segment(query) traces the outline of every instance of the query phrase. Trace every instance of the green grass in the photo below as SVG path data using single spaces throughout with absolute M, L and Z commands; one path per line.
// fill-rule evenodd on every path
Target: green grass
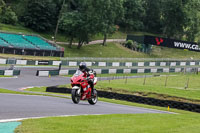
M 153 57 L 158 58 L 168 58 L 183 59 L 190 59 L 192 57 L 194 59 L 199 59 L 200 57 L 200 52 L 197 52 L 184 50 L 172 48 L 162 47 L 157 46 L 153 46 L 153 50 L 150 56 L 150 57 L 155 58 Z
M 187 99 L 198 100 L 199 103 L 200 101 L 200 83 L 199 85 L 200 79 L 200 75 L 180 75 L 174 76 L 170 75 L 172 76 L 168 76 L 167 85 L 165 88 L 165 84 L 166 76 L 160 77 L 156 77 L 146 78 L 145 85 L 144 84 L 144 78 L 127 79 L 127 82 L 126 79 L 115 80 L 107 81 L 100 81 L 96 86 L 97 89 L 109 90 L 126 93 L 132 93 L 138 95 L 142 95 L 151 97 L 160 98 L 159 96 L 165 98 L 166 96 L 170 96 L 179 97 Z M 189 77 L 189 88 L 185 89 L 184 88 L 187 83 Z M 164 94 L 164 96 L 160 95 L 155 95 L 158 94 Z M 139 93 L 142 92 L 141 94 Z
M 46 87 L 38 87 L 40 88 L 36 87 L 32 89 L 32 92 L 40 92 L 38 93 L 34 93 L 19 91 L 14 91 L 5 89 L 1 89 L 0 87 L 0 93 L 16 94 L 29 95 L 33 95 L 48 96 L 56 97 L 63 98 L 67 98 L 62 96 L 70 96 L 66 94 L 56 93 L 54 93 L 46 92 Z M 31 89 L 29 90 L 24 90 L 27 91 L 31 91 Z
M 46 92 L 46 88 L 48 87 L 35 87 L 31 88 L 28 88 L 24 91 L 28 91 L 39 92 Z
M 24 27 L 20 25 L 14 25 L 16 26 L 4 24 L 0 23 L 0 30 L 3 31 L 14 33 L 19 33 L 24 34 L 22 33 L 27 34 L 35 34 L 37 33 L 32 30 Z
M 5 89 L 1 89 L 0 87 L 0 93 L 4 93 L 17 94 L 27 94 L 29 93 L 15 91 Z
M 186 59 L 190 59 L 191 57 L 194 59 L 199 59 L 200 57 L 200 52 L 187 51 L 183 50 L 170 48 L 154 46 L 151 54 L 147 54 L 135 51 L 133 51 L 122 46 L 122 45 L 115 43 L 107 43 L 107 46 L 103 46 L 99 44 L 91 45 L 84 45 L 81 49 L 77 49 L 76 46 L 71 47 L 73 48 L 68 48 L 68 46 L 66 45 L 59 45 L 65 48 L 65 57 L 101 57 L 105 58 L 107 57 L 126 58 L 167 58 Z
M 15 58 L 29 60 L 60 60 L 60 57 L 50 57 L 36 56 L 22 55 L 7 54 L 4 54 L 0 53 L 0 58 Z
M 133 58 L 137 58 L 135 57 L 142 58 L 147 58 L 148 56 L 146 54 L 133 51 L 130 50 L 124 47 L 119 44 L 115 43 L 107 43 L 107 46 L 103 46 L 99 44 L 89 45 L 83 46 L 80 50 L 76 48 L 76 46 L 71 47 L 73 48 L 68 48 L 68 46 L 66 45 L 60 45 L 65 48 L 65 57 L 106 57 L 115 57 L 122 58 L 120 57 Z
M 169 133 L 173 132 L 180 133 L 199 133 L 200 127 L 200 114 L 178 114 L 180 115 L 172 114 L 121 114 L 121 115 L 117 114 L 115 115 L 111 115 L 89 116 L 84 116 L 62 117 L 57 117 L 37 119 L 24 120 L 20 126 L 15 130 L 15 133 L 51 133 L 49 132 L 58 133 L 76 133 L 80 132 L 89 133 Z
M 0 75 L 0 77 L 3 77 L 1 78 L 6 77 L 4 78 L 9 77 L 14 77 L 12 76 L 8 76 Z

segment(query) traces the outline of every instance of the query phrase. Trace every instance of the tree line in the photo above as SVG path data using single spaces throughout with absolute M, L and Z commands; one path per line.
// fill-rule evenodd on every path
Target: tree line
M 71 45 L 74 40 L 78 41 L 78 48 L 82 47 L 82 44 L 89 41 L 95 34 L 102 34 L 104 37 L 104 44 L 105 46 L 108 35 L 113 34 L 119 27 L 127 32 L 134 31 L 138 31 L 147 32 L 155 34 L 159 34 L 165 37 L 177 39 L 183 39 L 189 41 L 195 41 L 196 36 L 199 34 L 200 20 L 200 0 L 94 0 L 25 0 L 17 0 L 14 2 L 11 0 L 0 0 L 0 22 L 3 23 L 14 24 L 18 23 L 39 32 L 55 31 L 57 26 L 59 32 L 65 34 Z

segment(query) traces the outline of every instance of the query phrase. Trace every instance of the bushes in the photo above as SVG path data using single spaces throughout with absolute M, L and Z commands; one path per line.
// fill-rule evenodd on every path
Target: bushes
M 125 43 L 125 47 L 130 48 L 132 48 L 133 42 L 132 40 L 129 40 Z
M 1 15 L 0 20 L 1 24 L 2 23 L 15 25 L 18 21 L 18 19 L 15 13 L 16 12 L 13 12 L 11 8 L 5 4 L 6 3 L 2 0 L 0 0 L 0 17 Z
M 129 40 L 125 42 L 124 46 L 128 48 L 133 50 L 138 51 L 141 49 L 142 49 L 142 45 L 134 41 L 134 42 L 131 40 Z

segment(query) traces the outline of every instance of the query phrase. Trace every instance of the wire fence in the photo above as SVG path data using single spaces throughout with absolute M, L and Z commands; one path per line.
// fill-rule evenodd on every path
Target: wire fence
M 129 75 L 116 75 L 118 74 L 108 77 L 103 77 L 103 75 L 99 75 L 98 78 L 99 81 L 103 81 L 103 83 L 106 83 L 109 87 L 109 85 L 113 86 L 122 85 L 132 85 L 143 86 L 162 87 L 166 87 L 180 89 L 185 89 L 200 90 L 200 76 L 198 73 L 198 71 L 194 71 L 192 72 L 188 72 L 170 73 L 166 73 L 142 74 L 134 74 L 132 77 L 129 73 Z

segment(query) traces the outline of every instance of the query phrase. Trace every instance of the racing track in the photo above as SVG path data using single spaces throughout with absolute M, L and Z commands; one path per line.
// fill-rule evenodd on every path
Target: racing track
M 70 82 L 70 78 L 68 77 L 61 77 L 57 76 L 49 78 L 50 77 L 41 77 L 35 76 L 37 70 L 48 70 L 55 69 L 58 67 L 53 68 L 43 67 L 25 67 L 21 68 L 15 68 L 21 70 L 21 72 L 20 76 L 17 77 L 19 78 L 0 78 L 0 88 L 2 88 L 12 90 L 19 90 L 21 88 L 33 86 L 49 86 L 62 85 L 66 84 Z M 0 67 L 1 69 L 4 67 Z
M 147 109 L 143 108 L 127 106 L 103 102 L 99 102 L 95 105 L 90 105 L 86 102 L 82 101 L 77 105 L 72 103 L 71 99 L 60 98 L 43 96 L 22 95 L 6 94 L 0 94 L 0 121 L 3 119 L 17 119 L 21 118 L 40 117 L 54 116 L 67 115 L 80 115 L 101 114 L 125 114 L 146 113 L 169 113 L 163 111 Z
M 8 94 L 0 94 L 0 122 L 4 119 L 16 119 L 20 118 L 41 117 L 51 116 L 70 115 L 75 115 L 98 114 L 122 114 L 145 113 L 170 113 L 168 112 L 148 109 L 129 106 L 115 104 L 103 102 L 98 102 L 95 106 L 90 105 L 86 102 L 82 102 L 77 105 L 72 103 L 71 99 L 51 97 L 45 96 L 22 95 Z M 35 76 L 36 70 L 41 69 L 47 69 L 45 68 L 21 68 L 21 75 L 17 78 L 0 78 L 0 88 L 12 90 L 19 90 L 19 88 L 31 86 L 49 86 L 56 85 L 65 84 L 70 82 L 69 77 L 39 77 Z

